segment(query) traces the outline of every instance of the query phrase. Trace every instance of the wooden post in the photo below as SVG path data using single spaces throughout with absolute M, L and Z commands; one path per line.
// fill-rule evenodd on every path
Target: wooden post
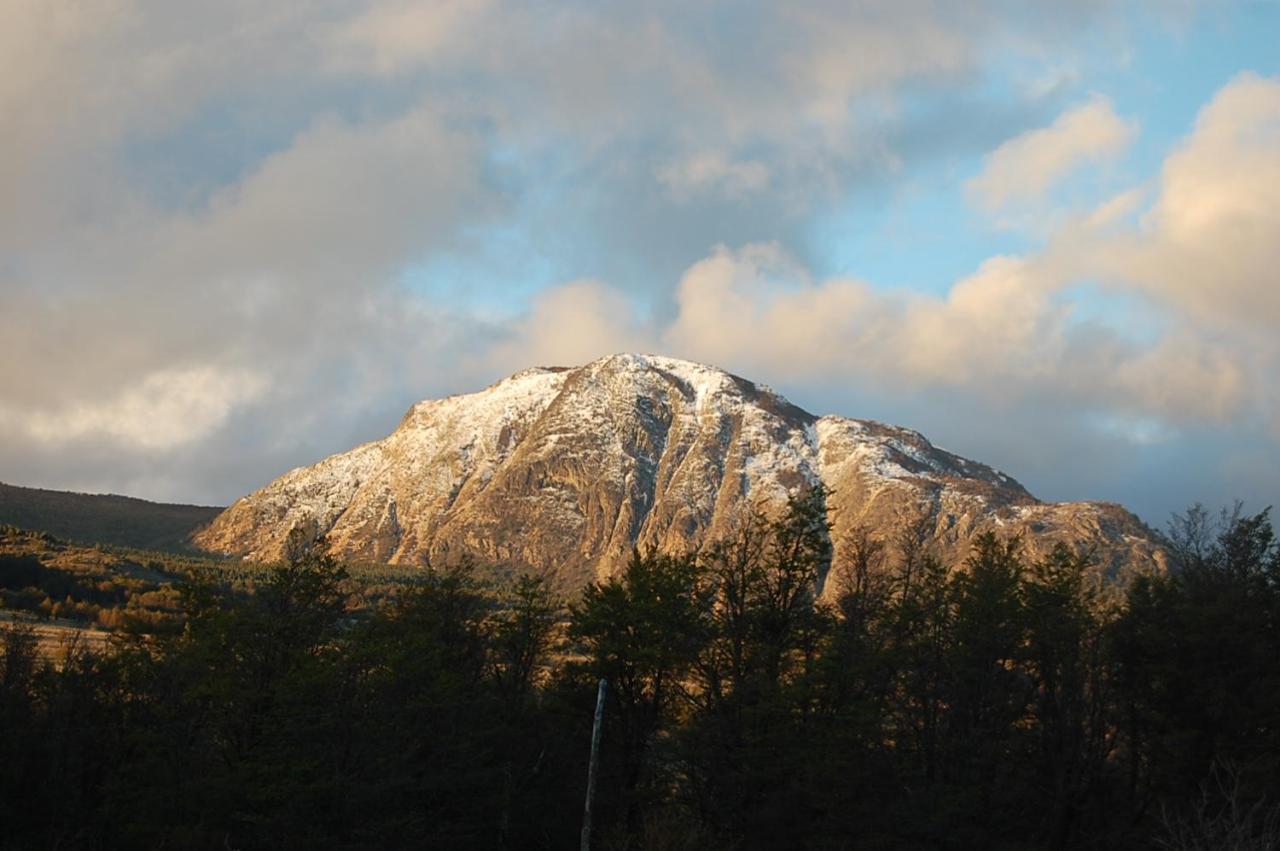
M 607 685 L 607 680 L 602 677 L 599 681 L 591 744 L 586 796 L 581 837 L 581 851 L 589 851 L 592 820 L 592 808 L 598 770 L 600 740 Z

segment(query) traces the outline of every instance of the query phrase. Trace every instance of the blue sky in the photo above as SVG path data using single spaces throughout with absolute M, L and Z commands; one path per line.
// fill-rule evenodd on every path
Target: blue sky
M 103 0 L 72 4 L 17 0 L 0 43 L 0 410 L 0 481 L 223 504 L 291 467 L 385 434 L 414 400 L 474 389 L 532 363 L 579 363 L 627 347 L 704 360 L 772 385 L 811 410 L 888 420 L 917 428 L 944 447 L 1004 468 L 1043 498 L 1121 500 L 1154 525 L 1193 500 L 1264 507 L 1280 489 L 1280 345 L 1280 287 L 1280 2 L 955 3 L 507 3 L 502 0 L 228 3 Z

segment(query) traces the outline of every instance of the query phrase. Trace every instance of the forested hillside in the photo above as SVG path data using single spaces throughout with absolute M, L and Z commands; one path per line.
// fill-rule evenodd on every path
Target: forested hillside
M 65 539 L 86 544 L 100 543 L 144 549 L 190 552 L 189 537 L 194 530 L 212 520 L 222 509 L 211 507 L 156 503 L 125 496 L 85 494 L 21 487 L 0 483 L 0 523 L 44 531 Z

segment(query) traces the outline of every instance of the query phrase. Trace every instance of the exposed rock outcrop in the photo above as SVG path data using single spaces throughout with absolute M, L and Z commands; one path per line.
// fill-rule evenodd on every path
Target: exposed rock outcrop
M 819 481 L 830 489 L 828 509 L 837 564 L 859 526 L 891 539 L 908 527 L 919 529 L 943 559 L 961 560 L 973 535 L 987 529 L 1023 535 L 1033 556 L 1060 540 L 1094 552 L 1105 575 L 1163 569 L 1163 552 L 1151 531 L 1121 506 L 1105 503 L 1040 503 L 1010 476 L 936 448 L 915 431 L 870 421 L 809 414 L 762 386 L 711 367 L 657 356 L 616 355 L 573 369 L 529 369 L 480 392 L 418 403 L 389 437 L 289 473 L 232 505 L 194 538 L 201 548 L 263 560 L 279 558 L 289 529 L 304 525 L 326 534 L 335 552 L 348 559 L 397 563 L 439 563 L 468 552 L 480 560 L 546 573 L 566 591 L 619 568 L 635 544 L 675 551 L 698 550 L 726 534 L 747 505 L 778 505 L 791 493 Z

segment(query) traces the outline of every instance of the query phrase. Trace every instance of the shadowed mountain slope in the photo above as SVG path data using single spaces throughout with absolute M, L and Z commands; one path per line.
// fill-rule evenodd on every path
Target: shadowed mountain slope
M 218 516 L 222 508 L 159 503 L 118 495 L 96 495 L 21 487 L 0 483 L 0 523 L 47 532 L 61 538 L 85 544 L 99 543 L 128 547 L 183 552 L 191 550 L 190 537 L 195 530 Z

